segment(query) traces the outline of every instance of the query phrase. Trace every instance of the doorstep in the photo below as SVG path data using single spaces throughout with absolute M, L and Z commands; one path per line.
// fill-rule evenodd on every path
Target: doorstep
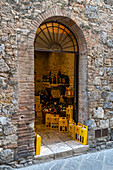
M 87 153 L 87 152 L 89 149 L 89 145 L 83 145 L 73 140 L 68 140 L 68 141 L 56 143 L 44 146 L 41 146 L 41 154 L 39 155 L 35 155 L 34 158 L 34 164 L 37 163 L 44 163 L 42 162 L 50 161 L 56 159 L 65 158 L 73 156 L 82 154 Z

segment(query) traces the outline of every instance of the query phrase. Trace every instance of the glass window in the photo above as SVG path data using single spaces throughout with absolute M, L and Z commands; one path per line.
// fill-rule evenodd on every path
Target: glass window
M 76 39 L 71 31 L 66 27 L 60 23 L 56 22 L 47 22 L 49 23 L 45 23 L 41 25 L 40 26 L 37 30 L 35 38 L 35 47 L 38 51 L 38 49 L 52 50 L 56 50 L 60 52 L 60 51 L 73 52 L 78 52 L 78 48 Z

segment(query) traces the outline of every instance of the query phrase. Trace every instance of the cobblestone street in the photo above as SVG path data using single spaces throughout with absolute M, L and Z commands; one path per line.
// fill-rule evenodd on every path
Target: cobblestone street
M 42 164 L 38 164 L 31 166 L 22 168 L 19 170 L 113 170 L 113 149 L 108 149 L 110 150 L 103 150 L 99 152 L 94 153 L 90 153 L 78 156 L 68 158 L 64 159 L 56 160 L 49 162 L 47 162 Z

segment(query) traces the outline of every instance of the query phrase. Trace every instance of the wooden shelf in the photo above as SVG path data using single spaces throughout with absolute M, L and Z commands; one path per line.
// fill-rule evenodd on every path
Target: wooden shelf
M 49 87 L 49 88 L 53 87 L 62 86 L 68 86 L 70 84 L 51 84 L 48 82 L 42 82 L 44 85 Z

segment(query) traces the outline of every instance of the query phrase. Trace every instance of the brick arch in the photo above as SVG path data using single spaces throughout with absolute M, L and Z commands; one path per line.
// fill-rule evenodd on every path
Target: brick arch
M 46 21 L 53 21 L 57 19 L 57 20 L 65 25 L 70 28 L 75 35 L 77 39 L 79 47 L 79 115 L 78 120 L 83 123 L 87 118 L 88 114 L 87 113 L 88 110 L 87 105 L 87 94 L 86 90 L 87 86 L 87 55 L 86 51 L 87 51 L 85 38 L 83 33 L 78 22 L 79 21 L 75 21 L 75 17 L 72 12 L 65 11 L 54 5 L 51 9 L 36 17 L 36 19 L 32 21 L 30 27 L 28 26 L 30 30 L 30 32 L 28 35 L 27 45 L 25 46 L 21 43 L 18 54 L 19 56 L 19 96 L 18 123 L 19 121 L 18 128 L 18 137 L 19 135 L 18 144 L 18 157 L 23 157 L 27 156 L 34 155 L 35 148 L 34 143 L 34 90 L 34 42 L 36 31 L 40 24 Z M 25 60 L 23 60 L 23 55 L 25 56 Z M 24 72 L 24 67 L 26 68 Z M 23 134 L 26 133 L 26 135 Z

